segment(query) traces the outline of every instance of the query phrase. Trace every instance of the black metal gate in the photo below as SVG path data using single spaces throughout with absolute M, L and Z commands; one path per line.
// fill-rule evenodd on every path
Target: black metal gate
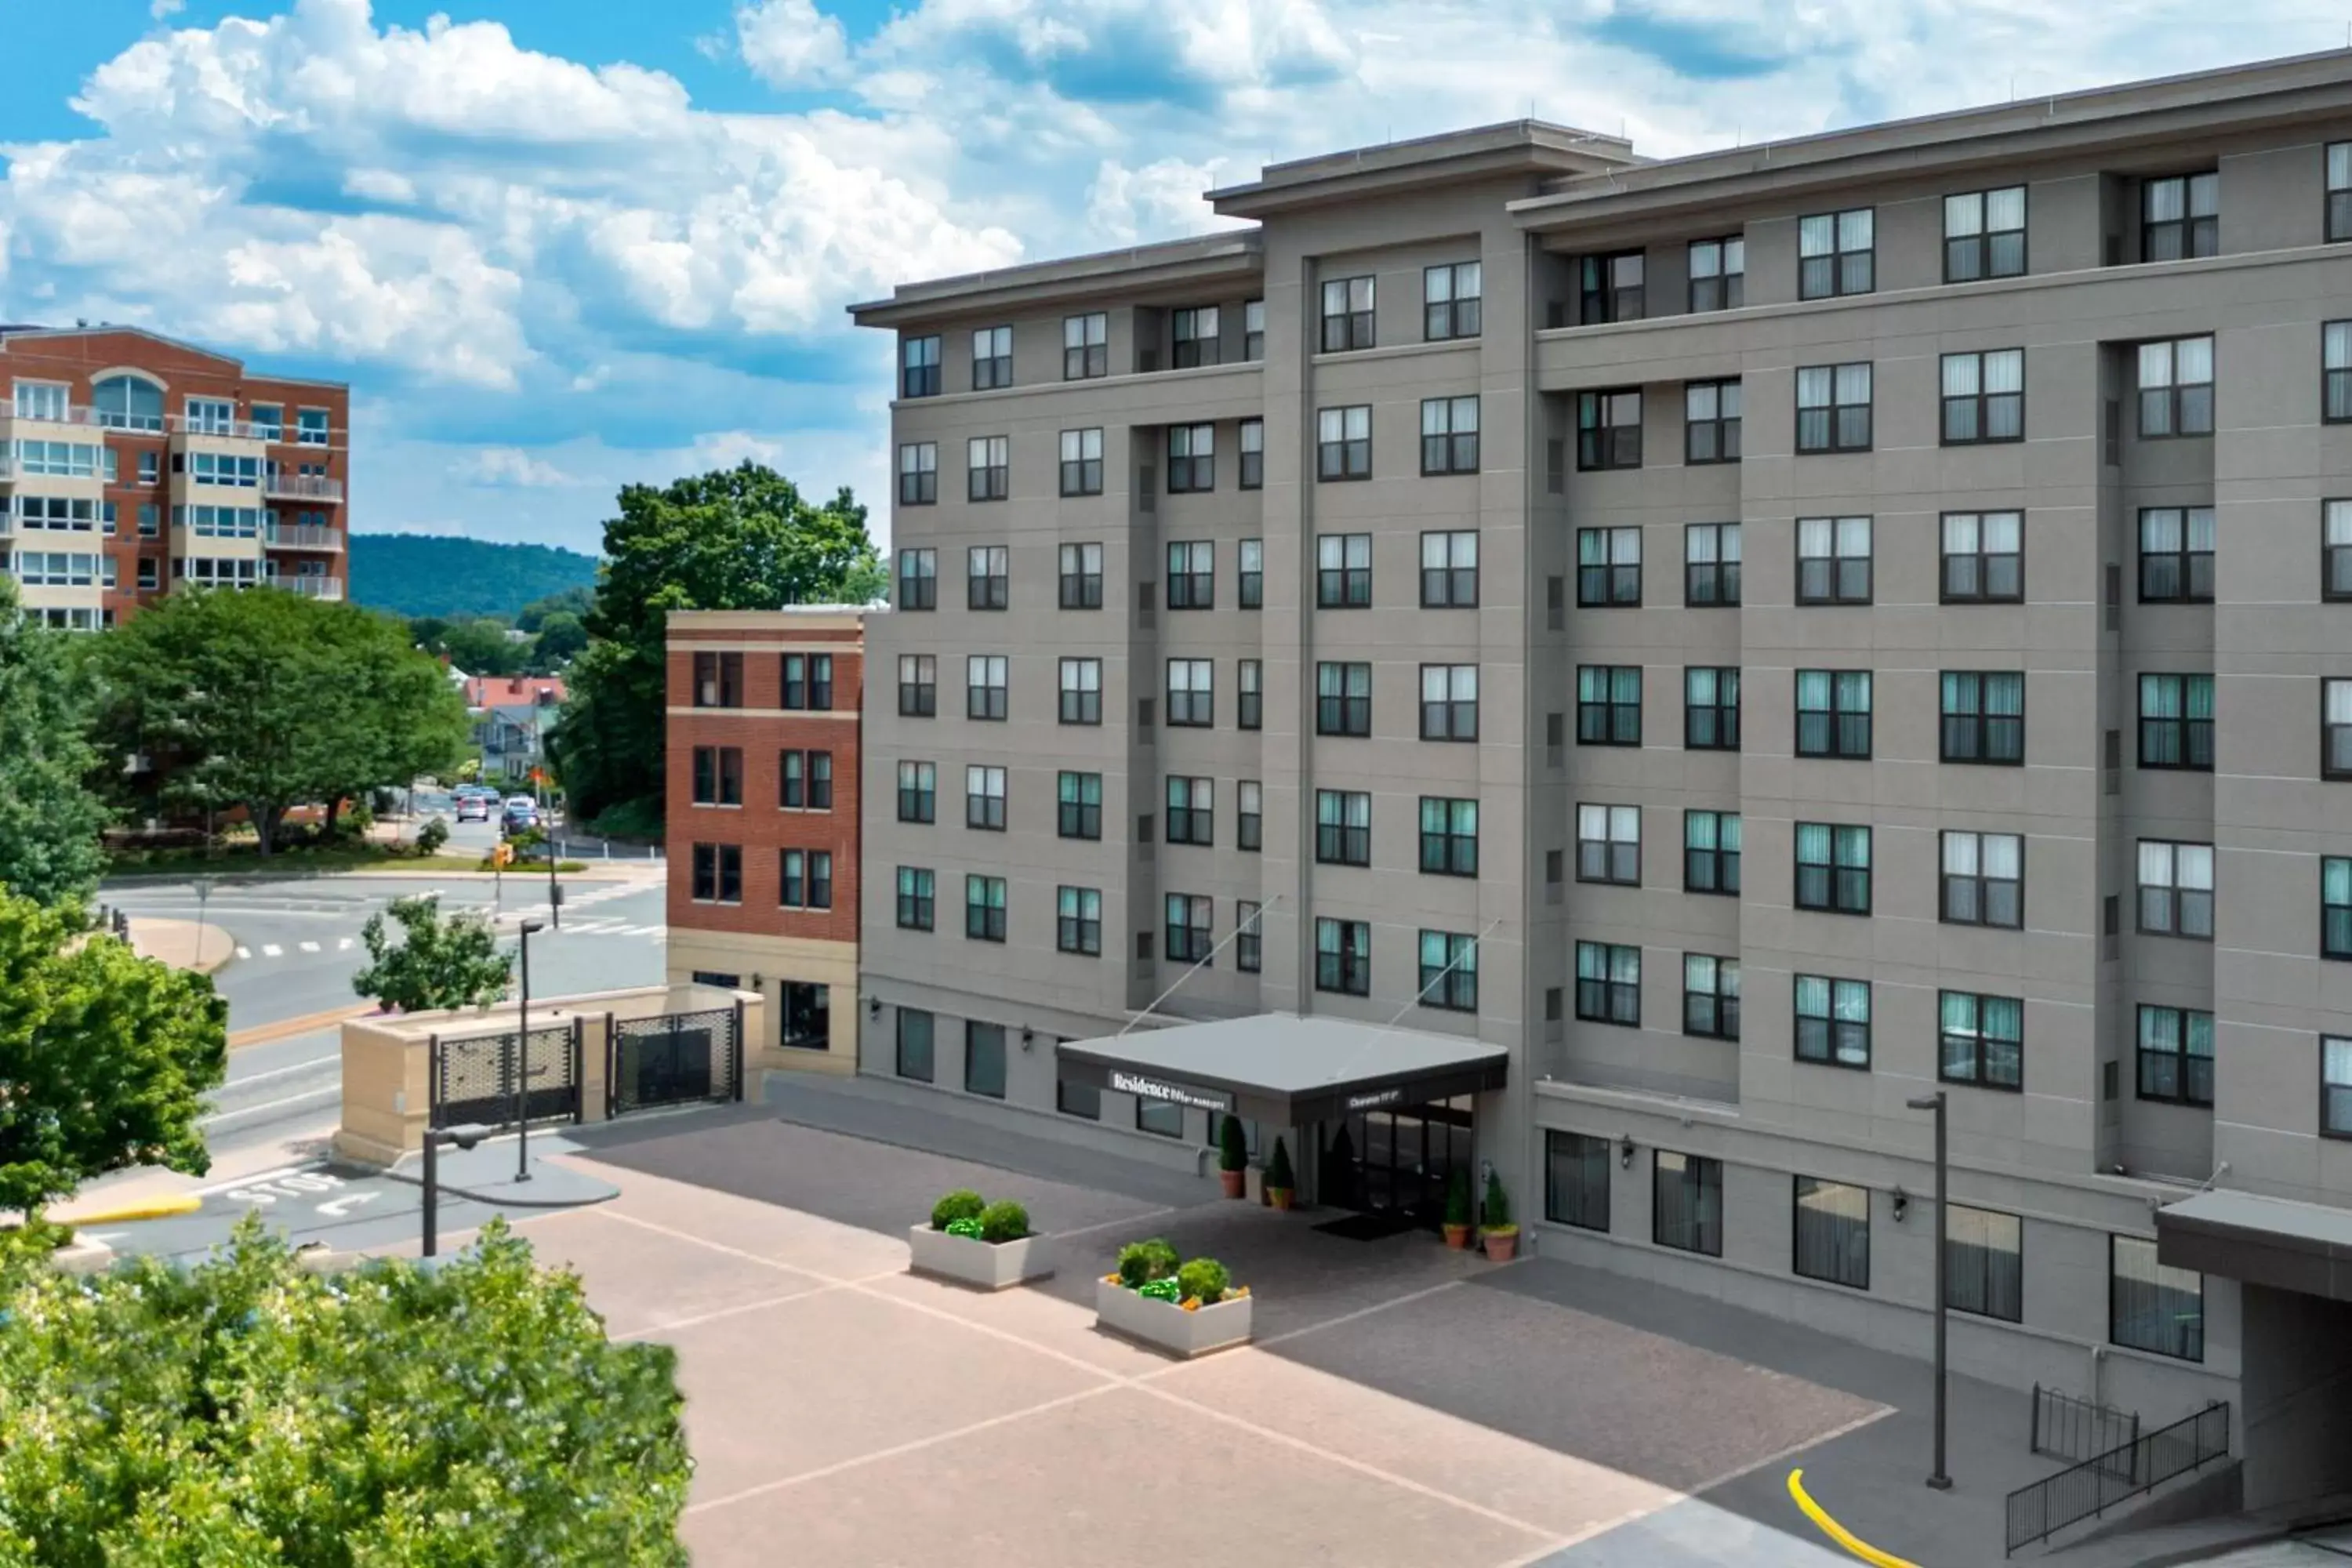
M 474 1122 L 501 1129 L 514 1125 L 518 1068 L 527 1084 L 526 1114 L 532 1122 L 552 1120 L 579 1121 L 581 1113 L 578 1020 L 534 1028 L 530 1032 L 527 1060 L 518 1063 L 516 1033 L 432 1041 L 434 1061 L 432 1124 L 439 1128 Z
M 656 1106 L 740 1099 L 742 1086 L 741 1012 L 740 1006 L 610 1022 L 606 1114 L 614 1117 Z

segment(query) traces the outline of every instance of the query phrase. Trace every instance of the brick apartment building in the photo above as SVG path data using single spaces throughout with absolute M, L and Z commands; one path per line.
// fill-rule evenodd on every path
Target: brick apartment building
M 25 606 L 60 628 L 99 629 L 181 585 L 275 586 L 324 599 L 346 596 L 349 388 L 340 384 L 250 374 L 242 362 L 138 329 L 110 326 L 61 330 L 0 324 L 0 570 L 16 579 Z
M 765 1037 L 751 1066 L 854 1073 L 857 1037 L 860 736 L 865 610 L 851 606 L 798 606 L 772 612 L 677 611 L 669 616 L 667 687 L 667 837 L 671 860 L 667 906 L 669 979 L 759 992 L 767 1000 Z
M 898 607 L 868 638 L 886 683 L 871 713 L 864 1070 L 1013 1129 L 1192 1166 L 1225 1109 L 1288 1138 L 1307 1195 L 1435 1221 L 1452 1171 L 1494 1168 L 1518 1198 L 1532 1248 L 1920 1354 L 1942 1254 L 1956 1365 L 1990 1380 L 2074 1388 L 2163 1423 L 2230 1400 L 2250 1508 L 2352 1485 L 2340 1415 L 2352 1376 L 2352 1285 L 2338 1264 L 2352 1178 L 2352 57 L 2336 52 L 1656 162 L 1611 136 L 1526 121 L 1283 163 L 1208 199 L 1246 228 L 904 287 L 855 314 L 894 336 Z M 1931 1093 L 1949 1110 L 1953 1204 L 1933 1208 Z M 1008 1030 L 1052 1047 L 1006 1057 Z

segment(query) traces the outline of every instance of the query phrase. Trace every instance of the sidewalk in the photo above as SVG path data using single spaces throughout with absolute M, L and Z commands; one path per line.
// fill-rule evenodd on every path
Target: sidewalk
M 216 921 L 199 922 L 148 916 L 132 916 L 130 920 L 131 944 L 139 956 L 157 960 L 174 967 L 209 975 L 226 964 L 235 956 L 235 936 Z

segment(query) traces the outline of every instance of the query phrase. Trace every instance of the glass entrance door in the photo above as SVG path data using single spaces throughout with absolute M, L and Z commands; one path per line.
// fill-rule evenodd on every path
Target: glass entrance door
M 1454 1169 L 1470 1169 L 1473 1143 L 1472 1098 L 1465 1096 L 1439 1101 L 1361 1113 L 1322 1125 L 1323 1201 L 1332 1206 L 1408 1215 L 1417 1223 L 1433 1227 L 1442 1222 L 1447 1187 Z

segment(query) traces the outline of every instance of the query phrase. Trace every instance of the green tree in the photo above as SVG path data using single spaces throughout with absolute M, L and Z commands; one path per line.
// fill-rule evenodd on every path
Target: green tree
M 469 675 L 506 676 L 520 673 L 529 655 L 529 644 L 509 639 L 505 623 L 493 619 L 484 618 L 446 623 L 437 638 L 425 646 L 427 651 L 447 658 L 452 666 Z
M 541 632 L 546 618 L 558 614 L 567 614 L 576 617 L 584 616 L 593 606 L 594 600 L 593 585 L 583 584 L 564 589 L 532 601 L 523 606 L 514 622 L 518 629 L 535 634 Z
M 199 1175 L 210 1167 L 199 1121 L 205 1095 L 223 1081 L 226 1059 L 226 1009 L 208 979 L 140 957 L 114 937 L 80 933 L 78 910 L 46 910 L 28 899 L 0 893 L 0 1208 L 33 1213 L 110 1171 L 144 1163 Z
M 286 1246 L 249 1219 L 221 1251 L 191 1270 L 142 1258 L 83 1282 L 16 1257 L 0 1282 L 0 1563 L 65 1568 L 388 1568 L 522 1563 L 686 1568 L 677 1528 L 691 1473 L 671 1347 L 611 1343 L 573 1274 L 538 1269 L 529 1245 L 494 1220 L 475 1246 L 436 1269 L 385 1258 L 331 1277 L 306 1270 Z
M 105 806 L 84 784 L 97 766 L 98 753 L 86 741 L 87 692 L 58 643 L 62 634 L 39 626 L 19 612 L 14 581 L 0 575 L 0 890 L 12 890 L 46 905 L 82 900 L 94 891 L 104 866 L 99 834 L 108 817 Z
M 495 933 L 488 919 L 477 912 L 459 912 L 443 919 L 436 896 L 415 896 L 394 900 L 387 911 L 402 929 L 402 940 L 396 947 L 388 939 L 384 910 L 372 915 L 362 928 L 362 940 L 371 963 L 352 977 L 354 992 L 395 1010 L 415 1012 L 476 1005 L 501 996 L 513 971 L 511 955 L 499 950 Z
M 575 813 L 583 820 L 627 805 L 657 820 L 663 801 L 666 617 L 674 609 L 772 609 L 785 605 L 870 598 L 882 570 L 866 528 L 866 512 L 845 487 L 822 506 L 808 501 L 790 480 L 761 466 L 748 464 L 677 481 L 667 488 L 627 486 L 619 496 L 620 515 L 604 524 L 603 568 L 586 628 L 592 641 L 566 673 L 571 695 L 549 744 Z
M 541 622 L 532 649 L 531 663 L 541 672 L 552 673 L 586 648 L 589 639 L 581 616 L 568 610 L 549 613 Z
M 319 801 L 333 810 L 342 798 L 455 764 L 469 732 L 461 700 L 433 659 L 410 648 L 399 626 L 355 605 L 307 599 L 277 591 L 193 591 L 173 594 L 98 640 L 93 658 L 100 681 L 99 731 L 106 751 L 145 760 L 131 784 L 147 805 L 209 810 L 243 806 L 259 836 L 262 854 L 273 852 L 284 815 L 294 805 Z

